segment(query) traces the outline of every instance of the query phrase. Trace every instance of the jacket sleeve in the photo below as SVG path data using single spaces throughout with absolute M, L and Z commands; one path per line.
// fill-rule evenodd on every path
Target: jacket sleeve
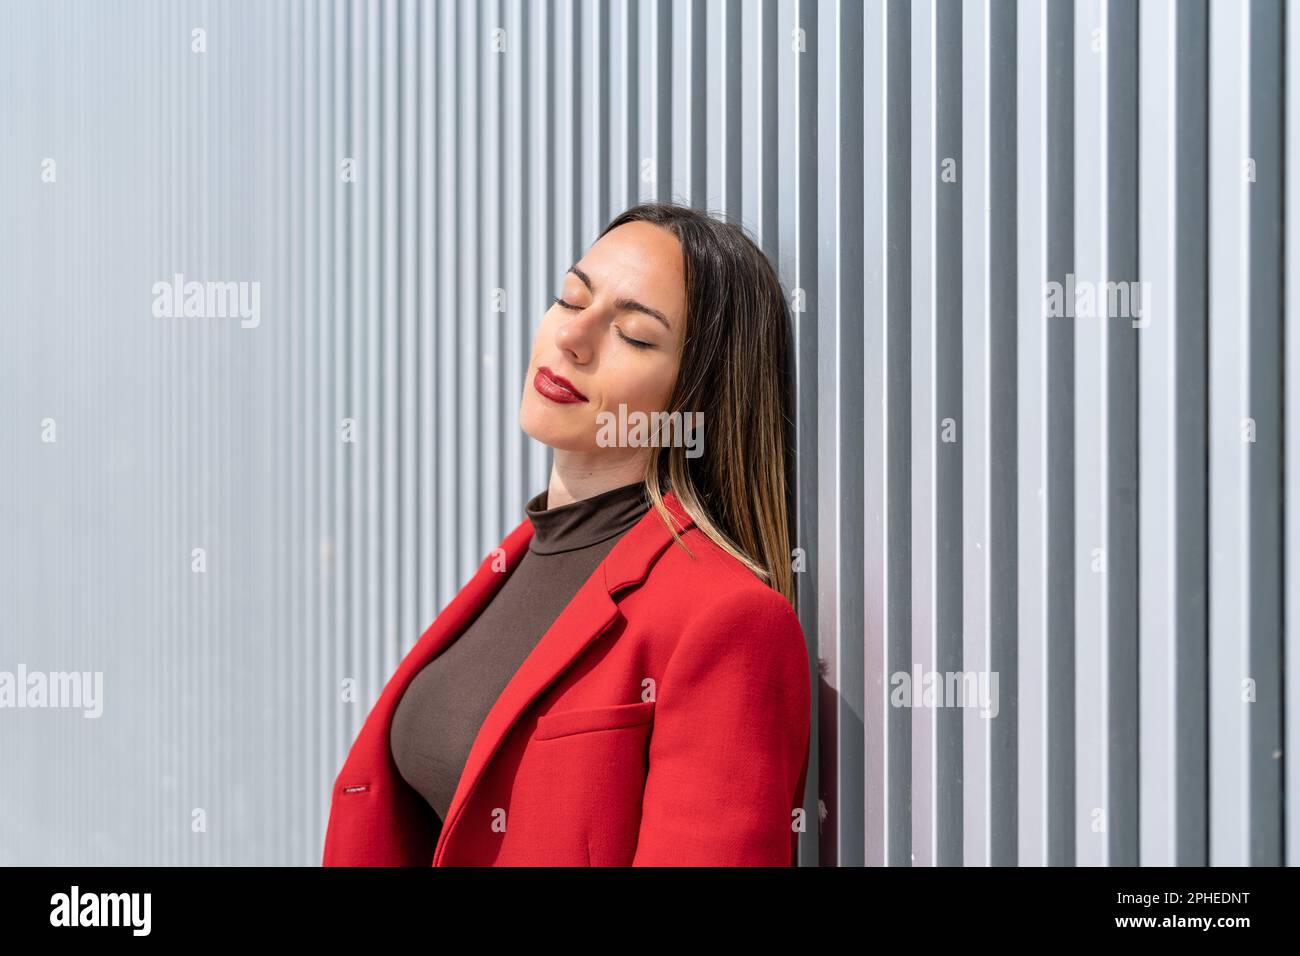
M 792 866 L 797 838 L 793 825 L 795 808 L 802 806 L 810 733 L 810 669 L 803 629 L 786 599 L 771 590 L 759 600 L 730 601 L 703 612 L 680 639 L 664 671 L 657 692 L 638 840 L 632 866 Z

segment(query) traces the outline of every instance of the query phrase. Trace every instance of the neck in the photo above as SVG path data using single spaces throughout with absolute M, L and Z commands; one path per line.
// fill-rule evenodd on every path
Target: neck
M 583 452 L 574 452 L 557 449 L 554 455 L 554 463 L 548 487 L 547 507 L 552 508 L 590 497 L 644 479 L 647 462 L 645 449 L 636 449 L 640 453 L 624 458 L 614 459 L 608 452 L 595 455 Z

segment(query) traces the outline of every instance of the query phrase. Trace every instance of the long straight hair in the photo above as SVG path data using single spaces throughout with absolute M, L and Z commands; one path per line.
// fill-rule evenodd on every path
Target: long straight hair
M 688 458 L 683 443 L 653 443 L 644 481 L 650 502 L 663 518 L 677 543 L 687 550 L 663 502 L 663 492 L 671 491 L 701 531 L 797 608 L 790 549 L 793 503 L 791 491 L 793 468 L 792 319 L 789 305 L 772 264 L 742 227 L 687 206 L 659 202 L 634 205 L 611 220 L 601 235 L 627 222 L 644 221 L 666 228 L 679 239 L 684 255 L 686 321 L 679 372 L 666 410 L 689 422 L 702 412 L 704 453 Z

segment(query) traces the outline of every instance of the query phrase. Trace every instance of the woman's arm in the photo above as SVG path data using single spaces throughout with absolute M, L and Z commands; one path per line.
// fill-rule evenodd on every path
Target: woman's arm
M 788 602 L 776 591 L 766 591 L 758 600 L 732 601 L 706 611 L 680 640 L 658 685 L 647 776 L 634 866 L 790 866 L 795 844 L 792 811 L 802 804 L 810 731 L 810 667 L 803 631 Z

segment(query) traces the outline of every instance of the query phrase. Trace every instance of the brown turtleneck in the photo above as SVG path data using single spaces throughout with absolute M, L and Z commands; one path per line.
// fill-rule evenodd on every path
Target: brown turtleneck
M 534 529 L 529 547 L 492 600 L 460 636 L 411 680 L 395 710 L 390 733 L 390 746 L 397 768 L 406 782 L 421 794 L 443 822 L 479 728 L 504 688 L 556 618 L 617 542 L 649 509 L 641 481 L 548 510 L 545 490 L 526 503 L 525 512 Z

